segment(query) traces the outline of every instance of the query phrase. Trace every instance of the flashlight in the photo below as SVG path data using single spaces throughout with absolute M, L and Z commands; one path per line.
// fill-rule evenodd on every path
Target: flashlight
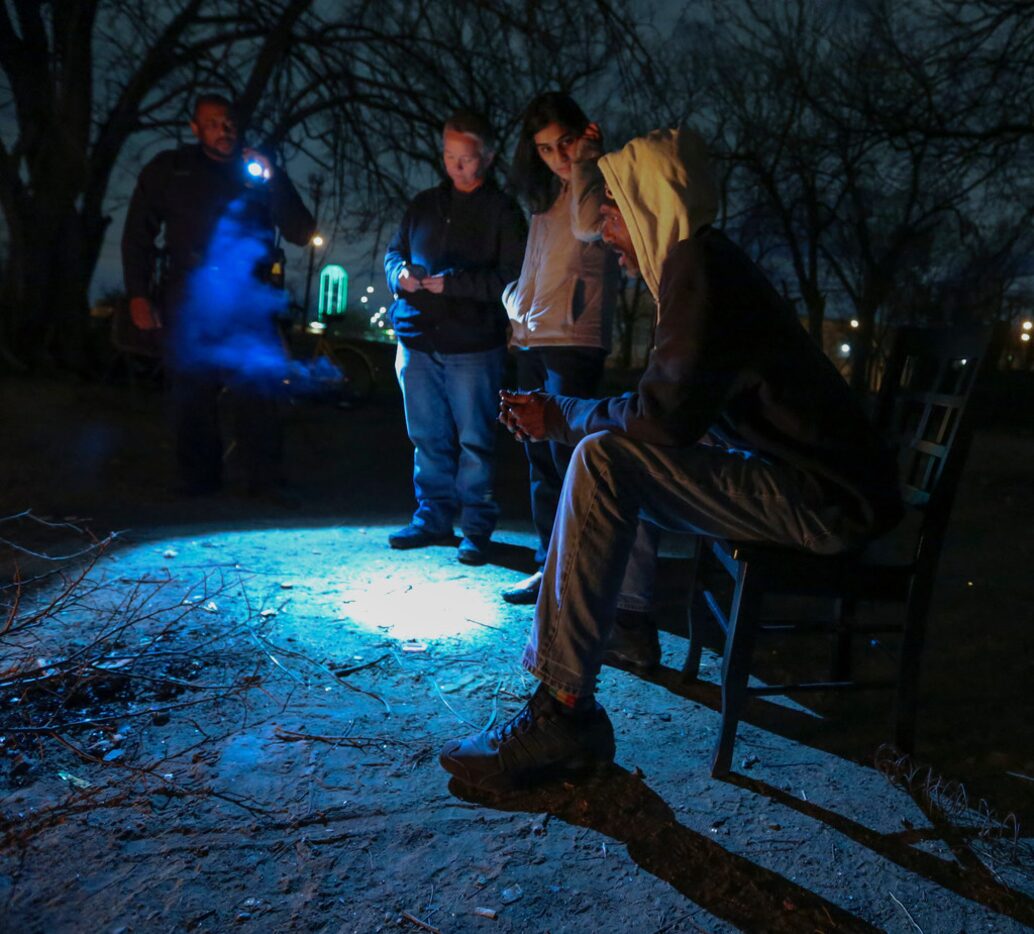
M 271 176 L 271 172 L 269 168 L 265 167 L 262 162 L 257 159 L 252 158 L 245 161 L 245 171 L 249 179 L 256 182 L 263 182 L 268 181 Z

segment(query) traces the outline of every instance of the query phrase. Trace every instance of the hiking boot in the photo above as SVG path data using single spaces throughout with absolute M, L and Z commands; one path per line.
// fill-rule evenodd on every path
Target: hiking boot
M 457 560 L 465 565 L 479 566 L 487 563 L 490 540 L 489 536 L 481 535 L 464 536 L 458 547 L 457 554 Z
M 541 684 L 522 710 L 504 724 L 463 739 L 447 742 L 439 756 L 441 766 L 465 785 L 484 790 L 500 791 L 522 787 L 565 776 L 576 776 L 613 761 L 615 746 L 612 726 L 606 713 L 597 702 L 591 710 L 584 712 L 569 710 L 553 698 Z
M 607 648 L 602 660 L 604 664 L 623 669 L 641 672 L 651 671 L 660 665 L 661 653 L 656 625 L 652 621 L 647 613 L 618 609 L 617 615 Z
M 522 605 L 531 605 L 536 603 L 541 585 L 543 575 L 541 571 L 536 571 L 535 573 L 520 581 L 511 588 L 502 591 L 501 596 L 503 600 L 511 604 Z
M 447 543 L 452 537 L 452 532 L 435 533 L 422 526 L 410 524 L 392 533 L 387 537 L 390 548 L 402 550 L 418 548 Z

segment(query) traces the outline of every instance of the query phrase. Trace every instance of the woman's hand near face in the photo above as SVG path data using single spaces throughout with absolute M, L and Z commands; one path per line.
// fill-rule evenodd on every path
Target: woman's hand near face
M 570 156 L 572 161 L 576 162 L 593 160 L 602 155 L 603 147 L 603 139 L 602 132 L 598 124 L 594 122 L 590 122 L 571 148 Z

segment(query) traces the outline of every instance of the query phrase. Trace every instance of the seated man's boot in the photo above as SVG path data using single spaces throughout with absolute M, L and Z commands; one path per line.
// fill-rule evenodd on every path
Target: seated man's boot
M 442 749 L 439 760 L 443 768 L 467 786 L 488 791 L 502 791 L 525 787 L 555 778 L 582 774 L 613 761 L 615 747 L 612 725 L 603 708 L 595 702 L 590 710 L 577 711 L 566 708 L 551 696 L 545 687 L 540 685 L 523 709 L 506 723 L 463 739 L 450 741 Z
M 604 664 L 623 669 L 644 672 L 650 671 L 660 666 L 661 654 L 657 629 L 648 614 L 619 608 L 603 660 Z

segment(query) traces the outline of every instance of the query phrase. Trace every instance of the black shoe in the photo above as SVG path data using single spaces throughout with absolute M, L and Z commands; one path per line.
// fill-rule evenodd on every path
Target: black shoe
M 501 592 L 502 599 L 510 604 L 523 605 L 536 604 L 542 580 L 542 571 L 536 571 L 535 573 L 520 581 L 512 587 Z
M 442 544 L 448 542 L 452 537 L 452 532 L 438 533 L 432 532 L 421 526 L 411 524 L 389 535 L 388 540 L 390 548 L 404 550 L 425 547 L 436 544 Z
M 474 566 L 484 565 L 488 560 L 488 551 L 490 543 L 490 536 L 478 535 L 464 536 L 458 547 L 457 554 L 457 560 L 461 563 Z
M 657 629 L 647 613 L 619 609 L 607 648 L 603 658 L 603 663 L 614 667 L 642 672 L 653 670 L 660 665 L 661 653 Z
M 615 746 L 612 726 L 606 713 L 598 703 L 587 712 L 567 711 L 541 685 L 522 710 L 502 725 L 464 739 L 451 741 L 444 746 L 438 758 L 442 767 L 464 784 L 481 789 L 500 791 L 536 784 L 550 779 L 581 774 L 613 761 Z

